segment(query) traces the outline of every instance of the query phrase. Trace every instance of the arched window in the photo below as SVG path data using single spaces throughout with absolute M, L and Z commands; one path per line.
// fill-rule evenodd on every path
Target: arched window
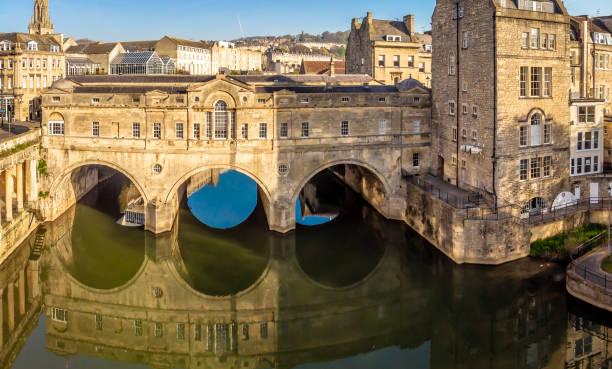
M 542 144 L 542 116 L 538 113 L 536 113 L 532 115 L 531 120 L 531 146 L 538 146 Z
M 215 139 L 227 139 L 228 135 L 228 117 L 227 104 L 223 101 L 218 101 L 214 107 L 214 135 Z

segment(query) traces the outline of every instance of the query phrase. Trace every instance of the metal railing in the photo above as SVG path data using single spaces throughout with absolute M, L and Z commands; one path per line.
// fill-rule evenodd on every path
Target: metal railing
M 405 177 L 407 181 L 427 193 L 452 206 L 457 209 L 465 209 L 478 207 L 482 197 L 476 194 L 472 195 L 467 195 L 469 194 L 462 195 L 445 190 L 442 187 L 432 183 L 420 177 L 412 176 Z
M 528 218 L 525 214 L 521 215 L 522 220 L 530 224 L 539 224 L 552 221 L 580 211 L 597 210 L 605 210 L 609 208 L 612 200 L 608 197 L 603 198 L 599 197 L 591 197 L 586 199 L 578 201 L 573 204 L 566 205 L 562 207 L 547 209 L 536 214 L 529 214 Z
M 572 269 L 579 277 L 588 282 L 590 282 L 604 288 L 604 289 L 612 291 L 612 277 L 608 277 L 608 274 L 602 271 L 593 271 L 589 269 L 586 265 L 573 264 Z

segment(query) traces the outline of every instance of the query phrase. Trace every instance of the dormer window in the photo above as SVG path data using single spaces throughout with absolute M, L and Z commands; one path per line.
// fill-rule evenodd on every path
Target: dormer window
M 10 42 L 5 40 L 5 41 L 0 42 L 0 51 L 7 51 L 11 50 L 11 44 Z
M 53 52 L 59 52 L 59 47 L 56 45 L 51 45 L 50 47 L 50 51 Z
M 100 103 L 100 99 L 98 98 L 92 98 L 92 104 L 98 104 Z
M 27 44 L 27 50 L 32 51 L 38 51 L 38 46 L 37 42 L 33 41 L 29 41 Z
M 604 33 L 593 32 L 593 42 L 597 44 L 610 45 L 612 45 L 612 35 Z
M 397 35 L 386 35 L 385 38 L 386 41 L 393 42 L 401 42 L 402 38 L 401 36 Z

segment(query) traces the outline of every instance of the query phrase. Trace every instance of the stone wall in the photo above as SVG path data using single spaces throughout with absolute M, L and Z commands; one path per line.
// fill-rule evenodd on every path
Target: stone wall
M 605 310 L 612 312 L 612 291 L 602 287 L 589 281 L 586 281 L 578 275 L 575 271 L 570 269 L 567 273 L 566 280 L 566 290 L 574 297 Z
M 58 187 L 53 197 L 48 198 L 42 201 L 41 208 L 47 219 L 53 220 L 73 206 L 99 183 L 99 168 L 95 166 L 85 166 L 74 170 L 70 176 L 65 177 Z
M 411 184 L 405 183 L 407 190 L 407 208 L 404 219 L 407 224 L 433 245 L 457 263 L 490 264 L 500 264 L 522 258 L 529 254 L 529 230 L 527 225 L 514 218 L 510 218 L 499 220 L 475 220 L 467 219 L 465 210 L 454 208 L 448 204 L 431 196 Z

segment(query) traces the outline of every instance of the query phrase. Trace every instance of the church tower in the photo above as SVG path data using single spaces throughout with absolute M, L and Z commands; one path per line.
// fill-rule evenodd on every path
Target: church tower
M 42 35 L 53 34 L 54 30 L 53 24 L 51 23 L 50 18 L 48 14 L 48 0 L 35 0 L 34 6 L 34 10 L 30 25 L 29 26 L 29 33 Z

